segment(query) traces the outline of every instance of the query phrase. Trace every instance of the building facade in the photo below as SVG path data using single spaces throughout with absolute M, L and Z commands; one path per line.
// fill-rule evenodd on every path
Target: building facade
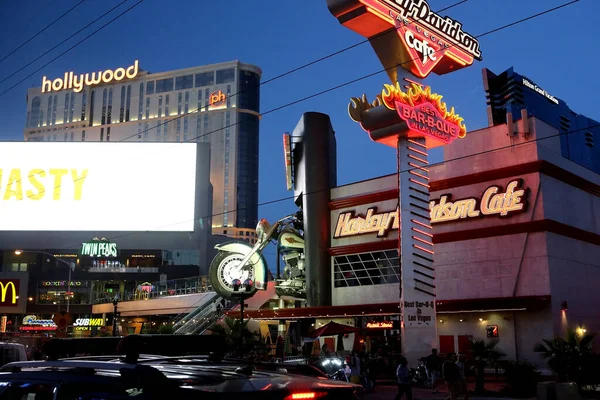
M 27 95 L 27 119 L 24 134 L 25 141 L 150 142 L 210 142 L 211 153 L 210 178 L 213 189 L 212 226 L 217 234 L 227 234 L 227 227 L 254 228 L 257 222 L 260 80 L 262 72 L 258 67 L 236 61 L 172 71 L 153 73 L 141 69 L 137 60 L 129 67 L 78 75 L 70 73 L 55 79 L 44 77 L 41 87 L 29 89 Z

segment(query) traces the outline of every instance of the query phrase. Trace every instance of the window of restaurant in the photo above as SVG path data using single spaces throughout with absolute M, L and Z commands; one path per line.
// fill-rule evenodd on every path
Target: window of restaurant
M 362 286 L 395 283 L 399 283 L 399 259 L 397 249 L 391 250 L 370 252 L 338 256 L 334 257 L 334 287 L 339 287 Z
M 40 281 L 38 284 L 36 299 L 36 304 L 51 304 L 55 305 L 66 304 L 68 298 L 71 305 L 78 304 L 91 304 L 92 281 L 71 281 L 70 290 L 67 280 L 62 281 Z

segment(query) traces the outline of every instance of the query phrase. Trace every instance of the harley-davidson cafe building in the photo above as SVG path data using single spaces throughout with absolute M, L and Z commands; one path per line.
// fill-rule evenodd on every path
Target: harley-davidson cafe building
M 431 304 L 414 304 L 417 313 L 409 317 L 437 324 L 438 346 L 441 353 L 468 352 L 471 338 L 496 338 L 507 360 L 531 361 L 543 366 L 542 360 L 533 350 L 535 343 L 561 333 L 568 327 L 581 333 L 600 330 L 600 314 L 596 311 L 600 305 L 600 267 L 600 175 L 561 156 L 559 132 L 539 119 L 526 118 L 513 125 L 499 125 L 472 132 L 444 148 L 444 162 L 429 168 L 430 203 L 428 210 L 415 202 L 413 211 L 430 215 L 434 246 L 423 241 L 420 253 L 434 260 L 433 268 L 419 271 L 435 296 L 437 313 L 434 322 L 422 310 Z M 312 319 L 316 328 L 332 320 L 362 327 L 380 340 L 396 344 L 399 331 L 398 201 L 397 178 L 396 174 L 333 188 L 330 195 L 330 265 L 332 284 L 332 307 L 319 307 L 248 310 L 246 317 L 273 321 Z M 352 338 L 345 338 L 345 348 L 357 345 Z M 420 234 L 427 234 L 428 228 L 424 227 Z

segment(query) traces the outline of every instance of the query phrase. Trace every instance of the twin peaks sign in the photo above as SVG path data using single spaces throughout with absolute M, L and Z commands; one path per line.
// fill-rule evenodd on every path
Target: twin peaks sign
M 104 238 L 99 239 L 96 237 L 91 240 L 92 241 L 82 243 L 80 251 L 80 256 L 99 257 L 107 258 L 110 257 L 117 257 L 118 253 L 116 243 L 111 242 Z

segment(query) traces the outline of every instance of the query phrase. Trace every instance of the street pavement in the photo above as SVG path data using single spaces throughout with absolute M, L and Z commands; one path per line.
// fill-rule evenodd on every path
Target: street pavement
M 366 400 L 393 400 L 397 394 L 397 390 L 396 386 L 389 384 L 384 385 L 377 385 L 371 393 L 366 393 L 363 398 Z M 412 392 L 413 394 L 413 400 L 444 400 L 448 398 L 447 392 L 441 391 L 438 393 L 433 393 L 431 389 L 417 388 L 413 388 Z M 514 400 L 509 398 L 495 397 L 481 397 L 470 394 L 469 400 Z M 459 395 L 458 400 L 463 399 L 463 397 Z

